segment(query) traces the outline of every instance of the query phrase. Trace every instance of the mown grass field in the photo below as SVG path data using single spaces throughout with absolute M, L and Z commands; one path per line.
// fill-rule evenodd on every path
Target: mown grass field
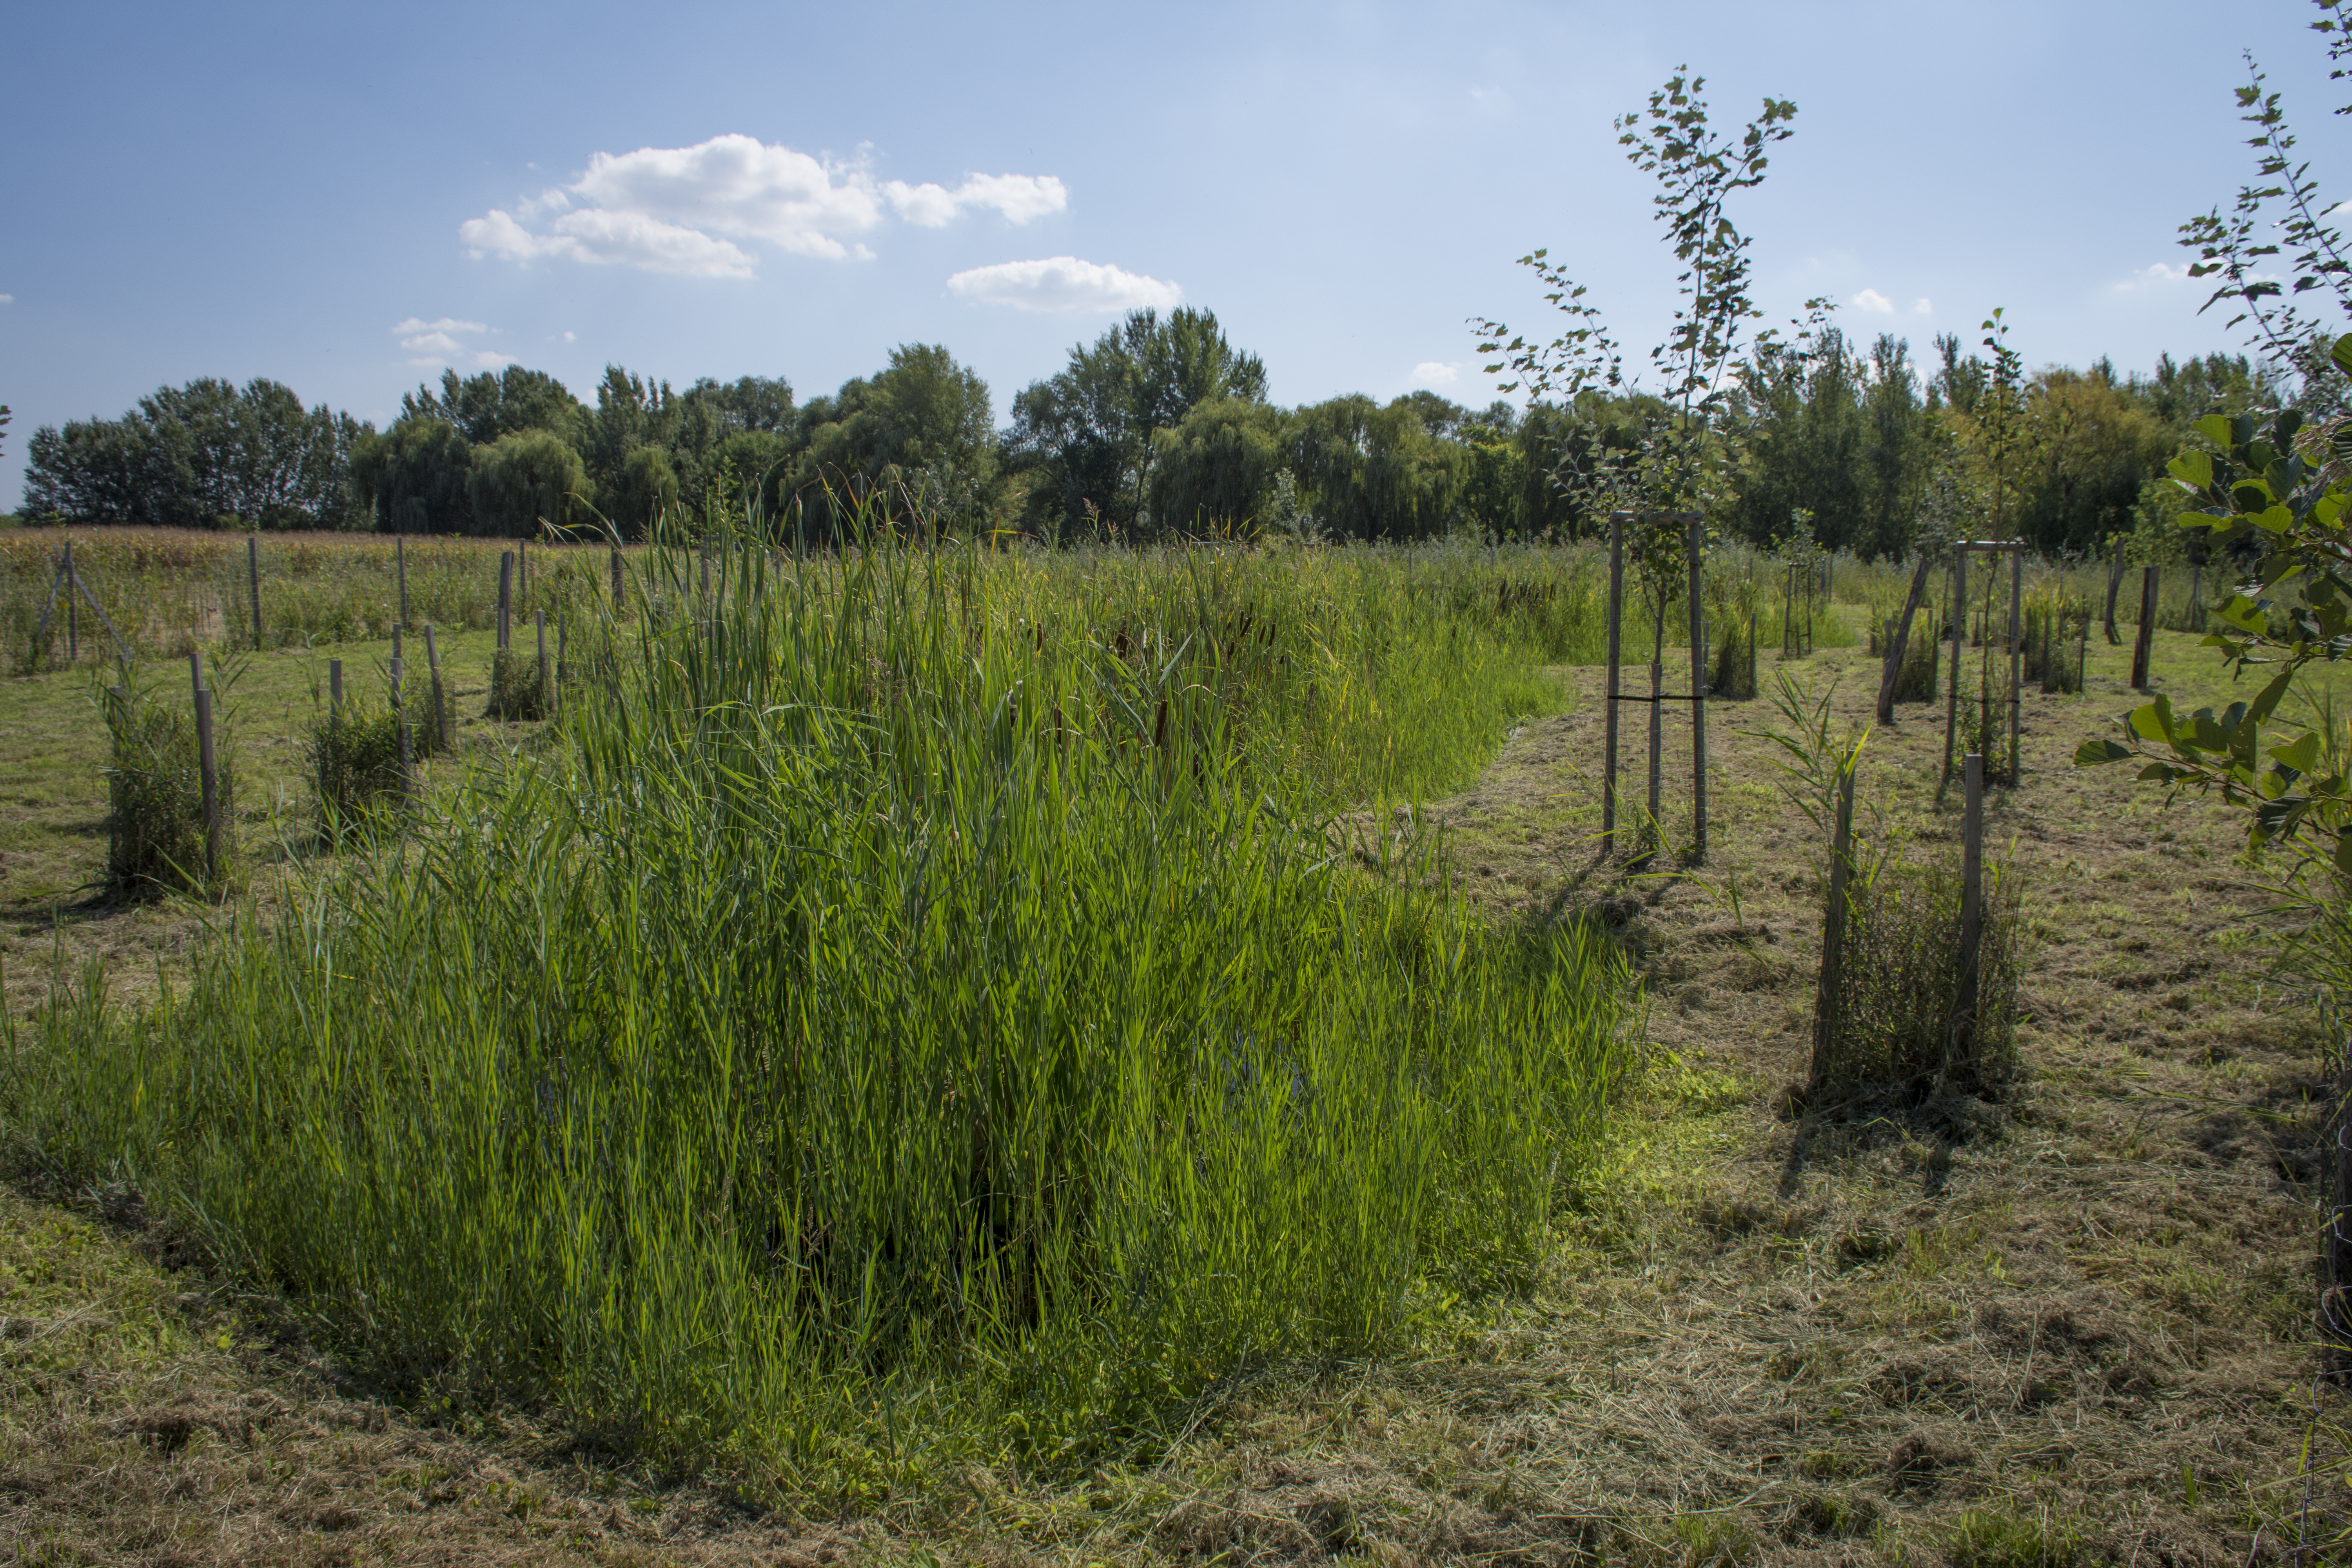
M 1381 1333 L 1212 1347 L 1203 1375 L 1137 1405 L 1118 1440 L 1066 1457 L 1020 1443 L 941 1442 L 937 1416 L 879 1485 L 814 1487 L 752 1444 L 712 1452 L 589 1418 L 596 1381 L 549 1397 L 522 1383 L 407 1374 L 320 1301 L 318 1261 L 225 1249 L 173 1207 L 193 1177 L 51 1158 L 5 1217 L 9 1375 L 0 1531 L 63 1560 L 779 1562 L 855 1560 L 2065 1563 L 2281 1560 L 2298 1531 L 2338 1530 L 2336 1433 L 2321 1425 L 2317 1522 L 2297 1519 L 2309 1403 L 2310 1157 L 2321 1047 L 2315 1016 L 2238 933 L 2268 874 L 2202 806 L 2166 810 L 2120 770 L 2074 771 L 2072 750 L 2133 700 L 2096 633 L 2085 695 L 2026 698 L 2024 783 L 1992 795 L 1991 834 L 2027 889 L 2026 1085 L 2004 1103 L 1948 1103 L 1860 1125 L 1806 1120 L 1783 1091 L 1804 1076 L 1818 915 L 1811 829 L 1773 787 L 1760 702 L 1714 706 L 1714 850 L 1706 868 L 1630 871 L 1597 859 L 1598 670 L 1522 642 L 1507 682 L 1420 683 L 1460 710 L 1464 689 L 1497 691 L 1405 790 L 1380 786 L 1381 710 L 1252 776 L 1307 775 L 1343 832 L 1377 820 L 1401 858 L 1360 887 L 1458 889 L 1464 942 L 1559 929 L 1600 931 L 1640 979 L 1644 1065 L 1560 1180 L 1537 1233 L 1472 1273 L 1429 1271 Z M 1948 853 L 1955 810 L 1932 804 L 1941 716 L 1908 704 L 1866 749 L 1862 794 L 1907 854 Z M 1045 664 L 1042 619 L 1020 664 L 980 679 L 1107 694 L 1149 662 Z M 1875 662 L 1828 646 L 1789 668 L 1826 685 L 1846 721 L 1866 715 Z M 2158 685 L 2191 706 L 2228 693 L 2191 637 L 2158 634 Z M 474 756 L 508 790 L 551 752 L 489 726 Z M 577 742 L 631 781 L 627 758 L 680 752 L 685 737 L 659 727 Z M 499 860 L 508 917 L 554 907 L 557 884 Z M 331 1009 L 336 988 L 248 948 L 238 985 L 295 980 Z M 1265 731 L 1299 737 L 1306 688 L 1258 687 Z M 1681 730 L 1669 724 L 1668 827 L 1687 788 Z M 356 971 L 385 962 L 360 925 L 331 927 Z M 874 687 L 891 653 L 864 647 L 832 668 Z M 150 1036 L 144 1048 L 207 1072 L 227 1059 Z M 194 915 L 90 910 L 84 931 Z M 322 1137 L 334 1126 L 291 1092 L 269 1103 Z M 951 581 L 939 596 L 964 668 L 971 660 Z M 946 846 L 975 841 L 982 817 L 943 810 Z M 1160 699 L 1129 702 L 1135 762 Z M 1144 642 L 1137 605 L 1093 624 Z M 1266 901 L 1269 952 L 1302 928 Z M 1462 1221 L 1433 1258 L 1482 1256 Z M 272 1081 L 299 1081 L 302 1060 L 270 1057 Z M 397 905 L 398 876 L 379 868 L 376 903 Z M 1196 670 L 1163 679 L 1179 714 Z M 1202 991 L 1181 980 L 1147 1014 Z M 50 1124 L 45 1148 L 90 1136 Z M 118 1147 L 138 1118 L 108 1113 Z M 852 943 L 869 967 L 889 941 Z M 356 1016 L 326 1037 L 366 1038 Z

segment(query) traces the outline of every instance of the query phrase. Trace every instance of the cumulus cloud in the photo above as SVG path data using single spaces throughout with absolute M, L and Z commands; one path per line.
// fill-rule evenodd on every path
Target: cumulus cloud
M 1182 300 L 1178 284 L 1125 271 L 1119 268 L 1066 257 L 1002 263 L 955 273 L 947 281 L 948 291 L 967 300 L 1036 311 L 1107 310 L 1173 307 Z
M 1411 385 L 1433 388 L 1454 384 L 1458 381 L 1459 368 L 1457 364 L 1440 362 L 1423 362 L 1415 365 L 1409 379 Z
M 1854 308 L 1865 313 L 1877 314 L 1893 314 L 1895 310 L 1892 300 L 1874 289 L 1866 288 L 1853 297 L 1850 302 Z
M 0 305 L 11 304 L 15 302 L 13 294 L 0 293 Z
M 700 277 L 749 278 L 754 270 L 754 246 L 830 260 L 872 254 L 856 237 L 872 231 L 892 215 L 919 226 L 942 227 L 968 210 L 990 210 L 1016 225 L 1066 209 L 1068 194 L 1057 177 L 1014 174 L 970 174 L 953 189 L 936 183 L 875 182 L 861 164 L 842 164 L 739 133 L 717 136 L 694 146 L 593 154 L 580 180 L 464 222 L 458 236 L 470 254 L 521 263 L 557 258 Z
M 391 328 L 401 347 L 415 355 L 408 363 L 433 367 L 459 362 L 485 369 L 497 369 L 513 362 L 512 356 L 469 343 L 465 340 L 488 333 L 493 330 L 484 323 L 445 317 L 432 321 L 413 316 Z
M 2116 292 L 2129 293 L 2191 280 L 2187 265 L 2174 266 L 2158 261 L 2146 268 L 2137 269 L 2114 286 Z

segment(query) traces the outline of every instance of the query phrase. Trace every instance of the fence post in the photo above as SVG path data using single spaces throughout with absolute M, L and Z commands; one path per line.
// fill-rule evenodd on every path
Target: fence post
M 1927 551 L 1921 549 L 1899 624 L 1892 629 L 1882 675 L 1882 681 L 1876 707 L 1876 720 L 1882 723 L 1891 722 L 1894 717 L 1895 693 L 1914 617 L 1924 595 L 1931 563 Z
M 1608 654 L 1605 702 L 1605 757 L 1603 798 L 1602 847 L 1604 857 L 1613 853 L 1618 796 L 1619 763 L 1621 651 L 1623 575 L 1622 567 L 1622 513 L 1616 513 L 1611 519 Z
M 2134 645 L 2131 680 L 2132 689 L 2146 691 L 2151 680 L 2152 646 L 2158 587 L 2158 569 L 2152 564 L 2144 568 L 2140 612 Z
M 1972 1038 L 1979 1003 L 1979 960 L 1982 922 L 1981 899 L 1983 763 L 1981 753 L 1970 752 L 1965 758 L 1965 784 L 1959 968 L 1952 1024 L 1948 1033 L 1947 1070 L 1958 1048 Z
M 610 547 L 610 564 L 613 608 L 617 615 L 622 606 L 625 590 L 625 577 L 622 553 L 618 542 L 614 542 Z
M 403 695 L 404 658 L 401 627 L 394 626 L 393 638 L 393 651 L 389 668 L 391 707 L 398 740 L 403 794 L 407 794 L 411 786 L 412 758 L 409 731 L 405 720 Z
M 447 750 L 451 739 L 446 723 L 446 708 L 437 660 L 437 651 L 433 626 L 428 621 L 424 629 L 428 661 L 429 694 L 433 708 L 433 725 L 437 749 Z
M 2011 573 L 2009 630 L 2010 658 L 2009 723 L 2010 754 L 2008 778 L 2011 788 L 2021 783 L 2021 695 L 2022 626 L 2021 621 L 2021 573 L 2023 551 L 2021 547 L 2011 551 Z
M 199 754 L 201 794 L 206 837 L 206 875 L 208 893 L 217 886 L 221 865 L 221 816 L 217 787 L 212 693 L 204 687 L 201 654 L 192 650 L 190 657 Z
M 1694 862 L 1704 865 L 1706 857 L 1707 826 L 1706 706 L 1706 641 L 1704 614 L 1704 525 L 1700 515 L 1693 512 L 1686 522 L 1689 560 L 1689 611 L 1691 654 L 1691 706 L 1693 718 L 1694 820 Z
M 2124 572 L 2125 542 L 2119 535 L 2115 542 L 2105 610 L 2105 633 L 2110 646 L 2119 646 L 2121 642 L 2116 618 L 2116 604 Z
M 398 620 L 395 631 L 395 644 L 398 640 L 397 630 L 405 626 L 409 621 L 409 605 L 405 577 L 404 554 L 404 535 L 395 535 L 395 555 L 398 589 Z
M 339 716 L 343 699 L 342 662 L 339 659 L 330 659 L 331 717 Z
M 497 649 L 502 653 L 509 647 L 509 628 L 515 560 L 515 553 L 509 551 L 501 552 L 499 575 L 497 635 Z
M 263 647 L 263 633 L 258 580 L 257 552 L 257 538 L 248 533 L 248 575 L 255 648 L 258 652 Z
M 1818 977 L 1813 1058 L 1810 1079 L 1809 1101 L 1818 1095 L 1825 1082 L 1840 1035 L 1843 950 L 1849 916 L 1848 892 L 1854 786 L 1853 758 L 1848 757 L 1840 779 L 1821 963 Z
M 517 563 L 518 595 L 526 605 L 529 600 L 528 539 L 518 541 L 517 552 Z
M 533 610 L 536 638 L 536 676 L 540 689 L 540 705 L 542 718 L 551 712 L 551 672 L 548 664 L 543 610 Z
M 1953 568 L 1951 624 L 1952 664 L 1948 691 L 1944 761 L 1937 791 L 1937 802 L 1940 805 L 1952 774 L 1956 741 L 1964 623 L 1967 611 L 1966 575 L 1967 547 L 1962 543 L 1955 546 Z
M 64 571 L 68 587 L 66 602 L 69 665 L 78 659 L 77 595 L 74 591 L 79 582 L 72 565 L 70 537 L 64 542 L 63 549 Z
M 551 718 L 560 708 L 568 649 L 568 618 L 559 616 L 557 650 L 553 677 L 553 690 L 550 704 Z

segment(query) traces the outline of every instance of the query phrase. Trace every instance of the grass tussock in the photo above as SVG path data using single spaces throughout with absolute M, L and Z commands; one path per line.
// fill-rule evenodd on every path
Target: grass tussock
M 1246 1359 L 1358 1351 L 1395 1342 L 1433 1301 L 1525 1282 L 1625 1070 L 1621 960 L 1586 928 L 1491 926 L 1405 847 L 1371 870 L 1330 856 L 1335 804 L 1445 785 L 1474 771 L 1542 689 L 1510 626 L 1459 618 L 1391 564 L 1343 556 L 1277 563 L 1206 551 L 1069 563 L 882 543 L 847 561 L 796 563 L 729 546 L 693 626 L 592 626 L 583 647 L 612 678 L 583 683 L 563 741 L 475 776 L 441 818 L 400 848 L 361 849 L 270 929 L 248 921 L 146 1012 L 54 1000 L 0 1086 L 0 1115 L 60 1168 L 118 1170 L 248 1270 L 283 1285 L 347 1355 L 448 1394 L 521 1392 L 632 1447 L 757 1459 L 804 1494 L 873 1499 L 977 1458 L 1081 1469 Z M 691 558 L 668 552 L 651 566 L 666 600 L 684 599 Z
M 1897 702 L 1933 701 L 1939 692 L 1942 641 L 1937 634 L 1943 622 L 1932 605 L 1923 604 L 1915 614 L 1895 681 L 1894 700 Z M 1866 651 L 1883 660 L 1900 629 L 1900 611 L 1874 618 Z
M 1983 880 L 1982 926 L 1977 962 L 1977 1002 L 1972 1019 L 1962 1011 L 1961 879 L 1957 868 L 1937 860 L 1917 864 L 1888 861 L 1850 885 L 1843 978 L 1817 1059 L 1814 1096 L 1831 1101 L 1874 1101 L 1892 1096 L 1912 1105 L 1947 1093 L 1996 1100 L 2009 1089 L 2016 1074 L 2021 920 L 2016 881 L 2004 868 L 1989 868 Z
M 2083 690 L 2088 634 L 2095 612 L 2087 596 L 2068 592 L 2063 584 L 2053 582 L 2039 586 L 2024 598 L 2021 679 L 2046 694 L 2071 694 Z
M 387 705 L 373 705 L 352 701 L 313 723 L 308 745 L 311 776 L 322 828 L 331 833 L 341 826 L 376 817 L 405 796 L 409 785 L 403 745 L 404 721 Z
M 500 648 L 494 655 L 486 710 L 488 718 L 509 721 L 538 721 L 550 717 L 554 710 L 551 677 L 545 661 L 535 653 L 526 654 L 512 648 Z
M 215 713 L 215 778 L 222 832 L 220 876 L 208 875 L 208 842 L 197 728 L 185 694 L 177 700 L 128 680 L 123 687 L 105 689 L 99 696 L 108 731 L 107 888 L 118 899 L 146 899 L 170 892 L 200 892 L 226 879 L 233 846 L 234 772 L 225 721 Z

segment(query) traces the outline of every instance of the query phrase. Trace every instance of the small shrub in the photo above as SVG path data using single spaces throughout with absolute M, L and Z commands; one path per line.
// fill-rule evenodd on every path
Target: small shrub
M 389 708 L 349 703 L 313 725 L 308 749 L 322 828 L 332 831 L 337 826 L 367 819 L 404 797 L 405 785 L 401 752 L 400 721 Z
M 549 716 L 551 697 L 550 678 L 541 659 L 536 654 L 526 656 L 509 648 L 498 650 L 494 658 L 487 716 L 503 720 L 541 720 Z
M 110 693 L 103 699 L 110 741 L 108 765 L 108 888 L 118 898 L 152 898 L 168 891 L 203 891 L 207 886 L 207 847 L 198 738 L 191 710 L 134 691 L 123 697 Z M 233 773 L 220 721 L 216 712 L 215 757 L 225 860 L 227 856 L 233 812 Z
M 2055 584 L 2038 590 L 2025 599 L 2021 680 L 2038 684 L 2043 693 L 2074 693 L 2083 689 L 2084 639 L 2093 616 L 2088 596 L 2070 594 Z
M 1817 1093 L 1840 1100 L 1897 1095 L 1914 1104 L 1940 1092 L 1998 1098 L 2014 1079 L 2021 921 L 2015 880 L 2003 868 L 1988 867 L 1983 884 L 1982 931 L 1979 951 L 1979 1002 L 1973 1029 L 1953 1026 L 1960 977 L 1961 878 L 1957 867 L 1937 861 L 1916 866 L 1889 862 L 1851 886 L 1843 979 L 1818 1070 Z

